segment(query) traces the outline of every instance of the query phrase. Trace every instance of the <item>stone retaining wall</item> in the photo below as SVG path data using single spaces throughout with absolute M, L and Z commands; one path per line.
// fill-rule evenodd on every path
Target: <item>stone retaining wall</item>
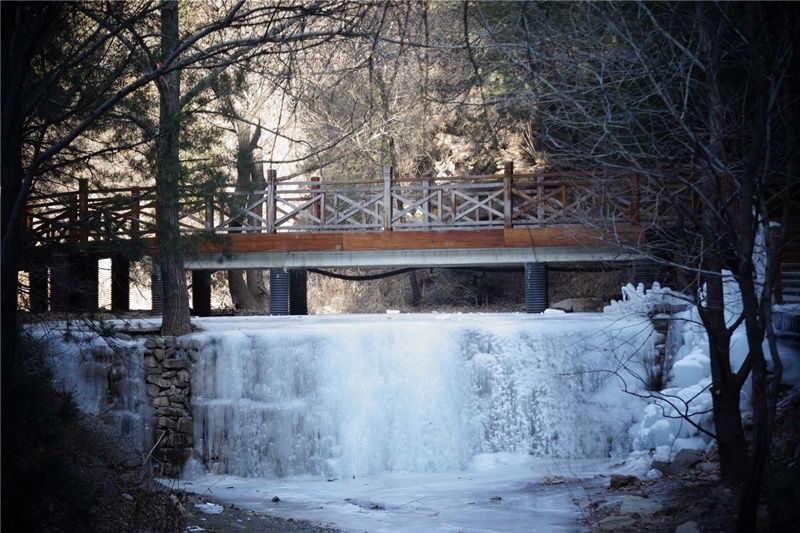
M 191 364 L 197 360 L 201 346 L 197 340 L 155 336 L 145 340 L 144 360 L 146 372 L 145 380 L 147 396 L 152 408 L 155 429 L 154 436 L 155 445 L 152 455 L 157 475 L 172 477 L 178 477 L 186 461 L 191 455 L 194 443 L 194 431 L 191 404 Z

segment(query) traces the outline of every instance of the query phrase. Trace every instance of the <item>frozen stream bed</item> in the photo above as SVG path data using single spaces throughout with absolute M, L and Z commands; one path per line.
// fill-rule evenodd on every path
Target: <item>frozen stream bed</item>
M 315 476 L 299 476 L 272 480 L 206 474 L 183 480 L 161 480 L 168 486 L 189 491 L 250 510 L 284 518 L 304 519 L 353 532 L 423 532 L 428 531 L 457 532 L 571 532 L 585 530 L 578 521 L 589 490 L 607 485 L 611 464 L 608 460 L 534 458 L 527 455 L 498 453 L 478 455 L 464 471 L 436 473 L 385 473 L 355 479 L 329 480 Z M 271 501 L 277 495 L 279 502 Z

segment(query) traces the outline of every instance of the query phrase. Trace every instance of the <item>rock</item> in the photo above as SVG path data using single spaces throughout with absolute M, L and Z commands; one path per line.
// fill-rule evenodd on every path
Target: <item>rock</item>
M 153 406 L 156 407 L 163 407 L 167 406 L 171 403 L 170 402 L 168 398 L 164 396 L 158 396 L 154 398 L 153 399 Z
M 689 521 L 680 525 L 675 529 L 675 533 L 702 533 L 698 526 L 694 521 Z
M 162 362 L 162 366 L 166 369 L 183 369 L 188 368 L 189 364 L 188 360 L 182 359 L 176 359 L 166 359 Z
M 171 383 L 163 378 L 159 375 L 148 375 L 146 378 L 146 382 L 150 384 L 156 385 L 162 389 L 166 389 L 170 387 Z
M 187 516 L 187 513 L 184 507 L 175 494 L 170 494 L 170 499 L 179 511 L 183 516 Z
M 188 405 L 188 399 L 186 395 L 180 394 L 169 394 L 168 396 L 170 403 L 175 404 L 179 404 Z
M 188 344 L 187 348 L 190 348 L 194 350 L 199 350 L 203 348 L 203 341 L 197 338 L 193 338 L 188 340 Z
M 612 489 L 617 489 L 628 486 L 632 485 L 637 484 L 639 480 L 636 476 L 628 475 L 622 475 L 614 474 L 611 476 L 609 488 Z
M 157 385 L 151 384 L 147 384 L 146 389 L 147 387 L 147 393 L 150 397 L 154 397 L 158 396 L 161 389 Z
M 165 371 L 161 373 L 161 377 L 164 379 L 169 380 L 173 378 L 177 375 L 177 371 L 172 370 L 170 371 Z
M 550 308 L 563 310 L 567 312 L 597 312 L 602 311 L 604 304 L 602 300 L 598 298 L 568 298 L 551 305 Z
M 171 418 L 161 416 L 156 418 L 156 426 L 160 428 L 164 428 L 175 429 L 177 423 Z
M 194 442 L 192 434 L 178 433 L 171 433 L 167 439 L 167 445 L 176 448 L 189 448 L 193 447 Z
M 661 505 L 648 499 L 639 496 L 627 495 L 623 497 L 622 506 L 621 504 L 620 513 L 625 514 L 638 514 L 644 516 L 654 514 L 663 508 Z
M 490 498 L 490 501 L 501 501 L 502 499 L 502 497 L 498 496 L 494 496 Z
M 192 434 L 193 432 L 193 417 L 180 417 L 177 421 L 176 430 L 181 433 Z
M 182 417 L 185 413 L 183 409 L 178 408 L 169 406 L 159 407 L 155 410 L 159 416 L 165 416 L 169 417 L 178 418 Z
M 171 336 L 167 337 L 165 337 L 164 342 L 166 347 L 170 348 L 171 347 L 175 347 L 175 338 Z
M 654 460 L 651 465 L 651 469 L 656 470 L 664 474 L 671 474 L 671 469 L 669 462 L 658 461 Z
M 610 532 L 635 525 L 636 521 L 632 517 L 623 515 L 613 515 L 602 519 L 593 527 L 593 531 L 604 532 Z
M 687 470 L 696 464 L 701 462 L 703 458 L 700 452 L 696 450 L 682 449 L 670 464 L 670 473 L 674 474 L 678 474 Z
M 134 497 L 128 493 L 122 493 L 121 496 L 125 499 L 129 501 L 134 501 Z
M 159 361 L 163 360 L 166 356 L 166 351 L 162 348 L 155 348 L 151 350 L 152 355 Z
M 149 350 L 151 350 L 154 348 L 156 348 L 156 344 L 155 340 L 151 339 L 147 339 L 144 343 L 144 347 Z
M 177 382 L 179 385 L 183 384 L 187 384 L 190 382 L 191 376 L 190 372 L 186 369 L 182 369 L 177 372 Z
M 277 496 L 272 496 L 274 497 L 270 500 L 274 503 L 280 502 L 282 500 Z

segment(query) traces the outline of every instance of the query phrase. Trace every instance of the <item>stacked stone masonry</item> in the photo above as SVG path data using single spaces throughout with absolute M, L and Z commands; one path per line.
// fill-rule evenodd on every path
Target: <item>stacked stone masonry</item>
M 148 397 L 152 406 L 155 429 L 154 437 L 156 445 L 152 454 L 157 475 L 173 477 L 179 476 L 186 461 L 191 455 L 194 443 L 193 422 L 191 407 L 191 364 L 197 361 L 201 346 L 198 341 L 171 337 L 151 337 L 145 341 L 144 359 L 146 370 L 145 382 Z

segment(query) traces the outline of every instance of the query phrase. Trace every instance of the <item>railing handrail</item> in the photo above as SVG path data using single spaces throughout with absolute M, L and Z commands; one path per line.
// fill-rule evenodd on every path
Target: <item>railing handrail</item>
M 669 217 L 668 208 L 660 197 L 663 191 L 691 195 L 684 180 L 655 187 L 645 178 L 632 173 L 561 171 L 545 170 L 515 174 L 512 163 L 506 163 L 502 173 L 483 175 L 395 177 L 387 166 L 381 179 L 358 179 L 354 180 L 315 178 L 280 181 L 273 170 L 268 171 L 265 186 L 249 190 L 226 185 L 209 191 L 202 187 L 185 186 L 179 189 L 181 211 L 179 224 L 183 233 L 217 233 L 345 230 L 475 228 L 570 224 L 604 216 L 637 224 L 642 221 Z M 86 180 L 80 180 L 78 190 L 35 195 L 28 201 L 30 233 L 41 243 L 71 241 L 101 241 L 114 238 L 155 236 L 155 187 L 135 186 L 89 190 Z

